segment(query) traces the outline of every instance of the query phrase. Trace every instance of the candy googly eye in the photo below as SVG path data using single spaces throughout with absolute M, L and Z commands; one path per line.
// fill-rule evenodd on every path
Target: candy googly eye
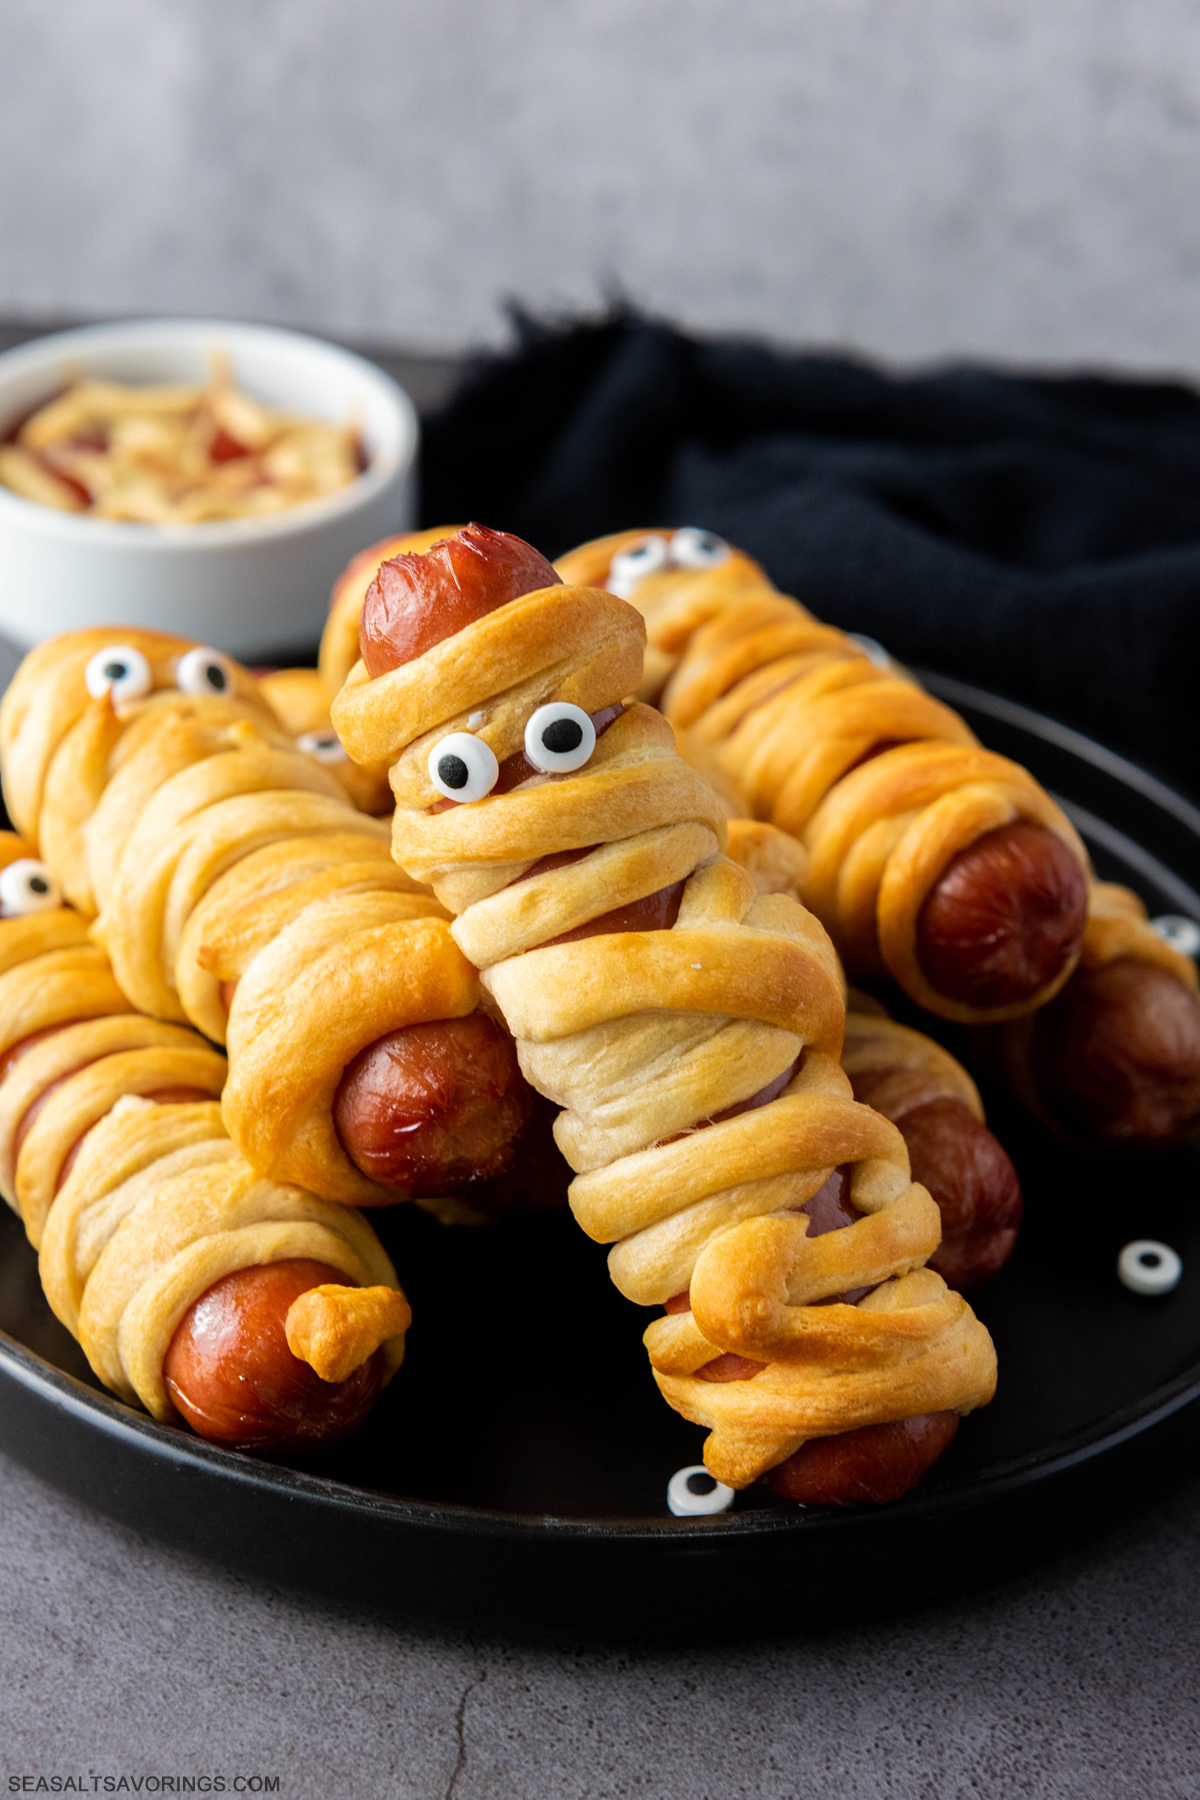
M 1153 929 L 1159 937 L 1171 947 L 1194 959 L 1200 956 L 1200 925 L 1185 915 L 1165 914 L 1154 918 L 1150 922 Z
M 461 803 L 469 803 L 481 800 L 491 792 L 499 776 L 499 764 L 491 748 L 481 739 L 468 732 L 456 732 L 439 741 L 429 754 L 428 763 L 429 776 L 434 786 L 445 798 Z
M 0 870 L 0 918 L 14 918 L 56 908 L 61 904 L 61 895 L 57 884 L 44 863 L 34 858 L 19 858 Z
M 678 529 L 671 537 L 669 545 L 669 557 L 672 564 L 679 567 L 698 570 L 714 567 L 729 559 L 732 553 L 730 545 L 714 534 L 696 527 Z
M 191 695 L 222 695 L 232 693 L 234 686 L 234 671 L 230 660 L 220 652 L 205 646 L 197 646 L 179 658 L 175 672 L 176 685 L 181 692 Z
M 647 576 L 666 567 L 668 562 L 667 540 L 659 534 L 650 534 L 627 545 L 613 557 L 605 585 L 609 591 L 620 598 L 628 599 L 638 583 Z
M 129 701 L 141 698 L 151 690 L 153 683 L 152 670 L 146 657 L 135 647 L 117 644 L 99 651 L 88 662 L 85 672 L 85 683 L 89 696 L 99 700 L 109 693 L 115 700 Z
M 735 1490 L 715 1480 L 703 1465 L 692 1465 L 680 1469 L 670 1479 L 667 1490 L 667 1505 L 672 1514 L 680 1517 L 715 1515 L 727 1511 L 735 1498 Z
M 583 767 L 591 758 L 596 742 L 596 732 L 589 715 L 576 705 L 559 702 L 545 705 L 537 709 L 527 723 L 524 741 L 525 755 L 536 768 L 545 773 L 568 773 Z
M 1155 1240 L 1134 1240 L 1122 1248 L 1117 1263 L 1118 1276 L 1123 1285 L 1135 1293 L 1145 1296 L 1159 1296 L 1174 1290 L 1182 1277 L 1182 1261 L 1177 1252 L 1165 1244 Z
M 350 760 L 337 734 L 331 729 L 305 732 L 296 739 L 297 748 L 325 764 L 339 764 Z

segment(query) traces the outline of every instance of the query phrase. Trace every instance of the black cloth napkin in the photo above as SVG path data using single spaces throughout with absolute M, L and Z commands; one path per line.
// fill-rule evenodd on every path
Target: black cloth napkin
M 477 364 L 448 405 L 425 422 L 422 511 L 426 524 L 475 518 L 525 536 L 553 557 L 584 539 L 629 526 L 698 524 L 719 533 L 757 557 L 776 584 L 829 622 L 876 637 L 901 658 L 1010 696 L 1074 726 L 1195 794 L 1200 790 L 1200 397 L 1181 385 L 1090 377 L 1030 378 L 963 366 L 901 379 L 845 357 L 782 353 L 749 341 L 699 341 L 662 324 L 623 314 L 597 323 L 550 327 L 519 319 L 517 352 Z

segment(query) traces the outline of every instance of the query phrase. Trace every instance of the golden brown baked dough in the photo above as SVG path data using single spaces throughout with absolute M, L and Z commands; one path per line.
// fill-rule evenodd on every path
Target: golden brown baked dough
M 852 987 L 847 994 L 846 1031 L 840 1063 L 853 1083 L 865 1076 L 886 1077 L 886 1087 L 873 1084 L 871 1106 L 893 1120 L 915 1107 L 939 1100 L 957 1100 L 981 1125 L 986 1119 L 977 1086 L 961 1063 L 928 1036 L 894 1021 L 874 998 Z
M 216 652 L 209 652 L 226 685 L 218 690 L 200 680 L 186 693 L 177 685 L 182 659 L 204 647 L 188 639 L 134 627 L 98 627 L 46 641 L 28 652 L 0 703 L 0 753 L 7 804 L 16 827 L 50 862 L 69 902 L 90 918 L 98 909 L 88 872 L 84 835 L 91 816 L 116 765 L 167 714 L 216 729 L 241 723 L 257 728 L 273 742 L 285 742 L 250 673 Z M 89 693 L 88 669 L 108 651 L 118 651 L 128 664 L 129 676 L 106 693 Z
M 701 569 L 665 565 L 627 585 L 630 598 L 646 618 L 662 709 L 676 729 L 690 734 L 741 787 L 751 812 L 804 840 L 811 866 L 803 898 L 827 927 L 851 976 L 889 973 L 919 1004 L 944 1017 L 980 1024 L 1019 1016 L 1045 1003 L 1069 978 L 1073 956 L 1033 993 L 1019 1000 L 987 1007 L 940 993 L 923 971 L 916 946 L 922 905 L 956 854 L 995 829 L 1023 819 L 1051 830 L 1086 872 L 1086 851 L 1066 816 L 1023 768 L 981 747 L 960 717 L 922 690 L 897 664 L 876 658 L 844 633 L 819 623 L 798 603 L 776 592 L 760 568 L 727 546 L 724 557 Z M 616 560 L 640 542 L 670 545 L 681 533 L 620 533 L 573 551 L 555 566 L 565 578 L 611 582 Z
M 43 853 L 63 883 L 99 908 L 90 945 L 63 952 L 61 1006 L 75 1008 L 82 970 L 93 969 L 104 991 L 97 1008 L 131 1007 L 158 1020 L 194 1024 L 218 1044 L 229 1038 L 234 1063 L 225 1098 L 226 1128 L 258 1173 L 308 1186 L 329 1200 L 380 1204 L 397 1197 L 357 1171 L 341 1147 L 330 1112 L 346 1064 L 378 1037 L 414 1023 L 471 1012 L 481 999 L 477 976 L 450 936 L 444 910 L 391 862 L 388 826 L 355 810 L 330 769 L 294 747 L 246 670 L 220 656 L 228 693 L 194 696 L 169 685 L 193 645 L 147 632 L 102 631 L 68 635 L 30 653 L 0 709 L 0 753 L 6 781 L 41 833 Z M 97 656 L 116 644 L 157 686 L 128 700 L 88 693 L 86 671 Z
M 714 538 L 715 558 L 698 566 L 682 562 L 672 554 L 672 541 L 682 534 L 658 530 L 632 529 L 590 541 L 558 559 L 554 566 L 565 583 L 613 590 L 636 605 L 648 622 L 648 638 L 639 696 L 656 705 L 666 682 L 698 629 L 747 594 L 753 595 L 772 587 L 762 568 L 743 552 Z M 662 545 L 661 559 L 643 573 L 631 570 L 620 580 L 620 562 L 632 549 Z
M 49 871 L 36 911 L 0 918 L 0 1189 L 25 1223 L 51 1308 L 79 1341 L 99 1379 L 126 1400 L 139 1401 L 159 1420 L 176 1418 L 163 1381 L 163 1362 L 176 1327 L 191 1305 L 225 1274 L 257 1264 L 306 1256 L 342 1271 L 347 1287 L 322 1290 L 322 1328 L 312 1367 L 344 1368 L 354 1354 L 363 1362 L 383 1343 L 388 1375 L 400 1365 L 408 1314 L 391 1265 L 366 1221 L 354 1211 L 255 1174 L 223 1131 L 219 1103 L 226 1060 L 193 1030 L 133 1013 L 78 915 L 56 903 Z M 17 865 L 45 870 L 16 835 L 0 832 L 0 872 Z M 380 1286 L 395 1294 L 393 1302 L 362 1302 L 357 1291 Z M 184 1089 L 210 1099 L 153 1101 Z
M 260 690 L 298 749 L 314 757 L 332 772 L 356 809 L 373 816 L 391 813 L 391 801 L 386 768 L 360 768 L 344 752 L 330 721 L 330 707 L 335 690 L 318 668 L 285 668 L 271 671 L 260 678 Z
M 984 1327 L 923 1263 L 939 1240 L 937 1207 L 909 1178 L 907 1152 L 897 1128 L 854 1100 L 838 1061 L 843 1023 L 841 976 L 831 943 L 816 919 L 782 892 L 760 895 L 751 874 L 724 856 L 725 807 L 676 753 L 670 728 L 648 705 L 632 703 L 601 733 L 585 766 L 442 811 L 429 757 L 451 733 L 480 738 L 500 764 L 523 749 L 531 715 L 551 701 L 595 714 L 639 688 L 645 627 L 632 606 L 596 589 L 567 585 L 524 594 L 372 681 L 359 663 L 333 705 L 337 731 L 356 761 L 391 760 L 396 860 L 456 914 L 453 931 L 507 1020 L 531 1083 L 564 1109 L 554 1133 L 575 1174 L 570 1204 L 587 1234 L 613 1246 L 608 1263 L 619 1290 L 641 1304 L 662 1304 L 691 1289 L 691 1309 L 656 1320 L 645 1335 L 657 1381 L 673 1407 L 711 1428 L 705 1460 L 718 1478 L 744 1487 L 811 1437 L 936 1410 L 969 1411 L 992 1395 L 995 1355 Z M 673 927 L 546 942 L 674 883 L 682 889 Z M 856 1224 L 810 1241 L 800 1208 L 841 1165 L 849 1165 Z M 714 1386 L 695 1372 L 726 1352 L 770 1364 L 757 1379 Z M 709 1123 L 784 1078 L 784 1090 L 754 1111 Z M 882 1285 L 861 1305 L 809 1303 L 875 1282 Z M 582 859 L 527 876 L 541 859 L 583 849 Z

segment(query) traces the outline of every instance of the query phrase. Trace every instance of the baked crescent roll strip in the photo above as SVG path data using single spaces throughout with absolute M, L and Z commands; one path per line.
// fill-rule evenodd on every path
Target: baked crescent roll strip
M 481 1010 L 477 974 L 451 939 L 444 909 L 391 862 L 387 826 L 353 809 L 336 766 L 298 745 L 269 710 L 262 687 L 221 653 L 150 633 L 100 632 L 43 646 L 22 666 L 0 718 L 0 755 L 19 788 L 38 795 L 37 828 L 62 858 L 65 884 L 98 915 L 86 947 L 77 932 L 41 977 L 55 982 L 64 1019 L 131 1006 L 162 1021 L 196 1025 L 218 1044 L 229 1038 L 235 1065 L 226 1098 L 227 1128 L 259 1174 L 301 1184 L 342 1203 L 381 1204 L 420 1194 L 435 1197 L 502 1173 L 511 1160 L 533 1106 L 510 1040 Z M 191 691 L 201 677 L 213 691 Z
M 391 799 L 386 767 L 361 768 L 347 756 L 331 724 L 330 709 L 336 689 L 319 669 L 286 668 L 273 671 L 260 678 L 260 691 L 299 750 L 314 756 L 335 776 L 354 808 L 371 816 L 390 815 Z
M 1003 1147 L 988 1129 L 976 1084 L 957 1060 L 925 1035 L 895 1023 L 870 996 L 851 989 L 849 994 L 842 1062 L 856 1097 L 895 1123 L 906 1140 L 913 1177 L 932 1194 L 941 1215 L 941 1242 L 928 1262 L 956 1291 L 969 1292 L 1000 1271 L 1015 1247 L 1023 1209 L 1019 1179 Z
M 336 1131 L 333 1106 L 345 1071 L 363 1050 L 395 1029 L 398 1018 L 410 1025 L 463 1017 L 476 1011 L 480 996 L 475 973 L 452 940 L 448 924 L 427 897 L 383 890 L 334 894 L 322 904 L 308 906 L 254 959 L 239 985 L 230 1031 L 231 1074 L 223 1106 L 228 1130 L 254 1166 L 271 1168 L 279 1178 L 317 1187 L 332 1200 L 377 1206 L 395 1200 L 395 1192 L 368 1178 L 348 1157 Z
M 1085 921 L 1082 847 L 1057 810 L 1016 766 L 979 749 L 964 725 L 878 650 L 830 629 L 778 594 L 746 558 L 706 532 L 618 533 L 559 560 L 564 579 L 592 581 L 631 597 L 646 616 L 658 690 L 686 754 L 708 756 L 745 790 L 746 808 L 804 838 L 813 855 L 804 897 L 828 925 L 852 974 L 888 972 L 931 1011 L 974 1024 L 999 1020 L 986 1052 L 1041 1121 L 1079 1145 L 1120 1143 L 1149 1149 L 1181 1142 L 1200 1128 L 1200 1010 L 1192 961 L 1151 931 L 1141 903 L 1126 890 L 1087 877 Z
M 559 560 L 564 580 L 586 579 L 628 597 L 645 616 L 655 665 L 656 698 L 673 725 L 703 748 L 741 789 L 752 813 L 803 839 L 811 859 L 803 897 L 829 931 L 851 976 L 889 973 L 918 1004 L 944 1017 L 978 1025 L 1018 1017 L 1045 1003 L 1064 985 L 1077 961 L 1086 915 L 1088 864 L 1083 844 L 1064 814 L 1021 767 L 980 747 L 963 721 L 888 659 L 815 619 L 798 603 L 776 592 L 758 566 L 711 534 L 686 530 L 621 533 L 582 547 Z
M 24 1222 L 52 1309 L 78 1340 L 101 1381 L 163 1422 L 185 1416 L 204 1436 L 268 1449 L 328 1440 L 352 1427 L 399 1364 L 410 1314 L 389 1261 L 359 1213 L 255 1174 L 223 1132 L 219 1105 L 226 1060 L 191 1029 L 134 1014 L 118 991 L 112 1013 L 101 1010 L 108 985 L 94 959 L 76 973 L 78 1012 L 64 1020 L 56 969 L 82 921 L 61 906 L 52 874 L 18 837 L 0 833 L 0 1015 L 6 1024 L 0 1066 L 0 1189 Z M 183 1365 L 200 1347 L 208 1356 L 207 1380 Z M 258 1292 L 263 1277 L 284 1287 L 285 1305 Z M 239 1397 L 233 1413 L 211 1403 L 223 1388 Z M 298 1307 L 294 1350 L 288 1322 Z
M 333 587 L 328 618 L 321 639 L 319 669 L 284 669 L 272 671 L 260 679 L 260 690 L 300 748 L 316 756 L 332 770 L 356 808 L 371 815 L 391 814 L 391 798 L 387 778 L 387 762 L 361 766 L 348 758 L 331 723 L 330 709 L 334 698 L 357 659 L 359 619 L 365 595 L 383 562 L 399 554 L 427 549 L 446 533 L 426 530 L 390 537 L 357 553 Z
M 165 713 L 215 725 L 244 722 L 280 738 L 276 722 L 250 674 L 222 655 L 191 640 L 134 627 L 98 627 L 46 641 L 27 654 L 0 703 L 0 751 L 8 809 L 21 832 L 49 859 L 69 901 L 90 918 L 100 904 L 92 889 L 83 834 L 119 756 Z
M 608 1266 L 628 1298 L 671 1307 L 645 1334 L 656 1379 L 678 1410 L 698 1416 L 689 1385 L 708 1387 L 698 1372 L 729 1357 L 780 1371 L 759 1405 L 749 1379 L 733 1412 L 714 1413 L 705 1459 L 716 1477 L 740 1488 L 791 1457 L 808 1438 L 943 1410 L 964 1413 L 991 1397 L 996 1365 L 988 1333 L 924 1262 L 939 1243 L 938 1208 L 911 1179 L 903 1135 L 881 1115 L 855 1102 L 838 1060 L 844 1020 L 840 966 L 821 924 L 784 892 L 760 893 L 751 872 L 726 858 L 724 805 L 674 750 L 671 734 L 647 705 L 621 703 L 640 683 L 645 625 L 626 602 L 590 588 L 562 585 L 529 545 L 473 525 L 428 554 L 384 565 L 362 612 L 362 641 L 372 660 L 356 665 L 334 705 L 334 723 L 351 756 L 369 762 L 392 758 L 394 855 L 456 915 L 454 929 L 516 1036 L 524 1072 L 562 1110 L 554 1135 L 574 1170 L 570 1204 L 588 1235 L 613 1245 Z M 852 1201 L 844 1229 L 809 1240 L 805 1208 L 843 1170 Z M 873 1306 L 815 1304 L 842 1294 L 851 1280 L 879 1285 Z
M 935 1199 L 941 1218 L 941 1241 L 928 1264 L 956 1290 L 967 1292 L 995 1274 L 1013 1252 L 1022 1213 L 1021 1187 L 1009 1157 L 987 1127 L 979 1091 L 965 1067 L 928 1036 L 892 1021 L 878 1001 L 858 989 L 849 989 L 841 1062 L 856 1097 L 898 1126 L 908 1147 L 912 1177 Z M 729 855 L 750 872 L 760 893 L 783 892 L 797 898 L 807 874 L 807 857 L 798 841 L 769 824 L 740 820 L 729 824 Z

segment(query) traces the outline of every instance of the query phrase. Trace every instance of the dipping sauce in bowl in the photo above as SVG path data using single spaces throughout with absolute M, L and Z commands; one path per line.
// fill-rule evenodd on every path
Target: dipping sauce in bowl
M 207 385 L 128 385 L 96 380 L 78 380 L 12 429 L 0 447 L 0 483 L 22 497 L 64 512 L 89 512 L 93 517 L 150 524 L 187 524 L 260 517 L 320 499 L 350 484 L 367 464 L 357 429 L 276 411 L 237 389 L 226 358 L 214 358 L 213 380 Z
M 120 620 L 217 644 L 246 662 L 295 663 L 318 642 L 334 581 L 362 546 L 412 528 L 418 424 L 410 399 L 382 369 L 338 346 L 283 329 L 221 320 L 140 320 L 77 329 L 30 342 L 0 355 L 0 635 L 23 647 L 60 632 Z

